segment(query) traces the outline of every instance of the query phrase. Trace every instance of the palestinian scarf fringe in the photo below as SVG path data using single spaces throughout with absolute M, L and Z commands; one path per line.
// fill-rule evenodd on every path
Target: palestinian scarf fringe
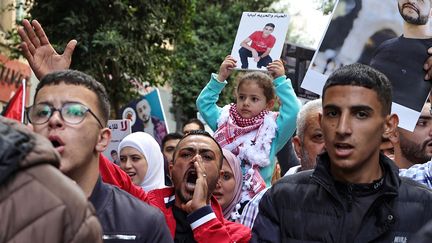
M 214 135 L 215 140 L 224 148 L 229 150 L 237 156 L 242 162 L 246 161 L 253 166 L 256 165 L 260 167 L 264 167 L 270 165 L 270 158 L 269 160 L 271 144 L 277 129 L 276 121 L 277 113 L 264 110 L 255 117 L 248 119 L 243 118 L 238 114 L 236 104 L 230 104 L 222 108 L 221 114 L 218 120 L 218 128 Z
M 254 117 L 249 119 L 242 118 L 238 112 L 235 104 L 224 106 L 218 121 L 218 128 L 214 135 L 215 139 L 221 147 L 231 151 L 240 160 L 243 173 L 243 183 L 240 202 L 242 203 L 250 200 L 266 186 L 265 182 L 260 174 L 260 168 L 270 165 L 270 154 L 271 144 L 277 129 L 276 121 L 277 113 L 264 110 Z

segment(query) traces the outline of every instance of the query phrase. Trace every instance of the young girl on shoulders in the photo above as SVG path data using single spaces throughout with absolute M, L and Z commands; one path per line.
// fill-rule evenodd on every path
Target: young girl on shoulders
M 232 56 L 227 56 L 221 65 L 218 74 L 212 74 L 209 82 L 201 92 L 196 102 L 197 108 L 206 122 L 215 132 L 214 136 L 221 146 L 233 152 L 240 159 L 244 180 L 242 201 L 247 201 L 264 188 L 270 186 L 275 163 L 276 153 L 284 146 L 295 130 L 296 119 L 300 106 L 295 94 L 290 80 L 286 78 L 283 63 L 279 60 L 274 61 L 267 66 L 268 71 L 271 76 L 262 72 L 249 72 L 238 78 L 236 92 L 236 103 L 226 105 L 222 108 L 216 105 L 220 94 L 227 83 L 226 79 L 229 77 L 236 65 L 236 61 Z M 275 92 L 281 103 L 278 113 L 272 111 L 275 101 Z

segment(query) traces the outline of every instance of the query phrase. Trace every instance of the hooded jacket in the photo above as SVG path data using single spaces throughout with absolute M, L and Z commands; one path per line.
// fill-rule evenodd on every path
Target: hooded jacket
M 80 188 L 71 180 L 62 174 L 58 169 L 60 158 L 58 154 L 47 139 L 31 132 L 23 126 L 0 116 L 0 242 L 25 242 L 42 243 L 102 242 L 102 230 L 93 208 Z

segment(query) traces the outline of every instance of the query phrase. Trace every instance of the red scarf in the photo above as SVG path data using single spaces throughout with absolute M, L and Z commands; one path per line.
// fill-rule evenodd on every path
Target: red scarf
M 240 114 L 238 113 L 236 104 L 231 104 L 229 111 L 229 117 L 227 121 L 219 125 L 214 135 L 215 140 L 219 143 L 223 149 L 227 144 L 231 144 L 233 142 L 239 137 L 243 136 L 243 135 L 248 133 L 259 128 L 263 124 L 264 120 L 264 116 L 270 112 L 268 110 L 264 110 L 260 112 L 257 116 L 250 118 L 242 118 Z M 235 153 L 234 154 L 238 155 L 238 148 L 231 152 Z

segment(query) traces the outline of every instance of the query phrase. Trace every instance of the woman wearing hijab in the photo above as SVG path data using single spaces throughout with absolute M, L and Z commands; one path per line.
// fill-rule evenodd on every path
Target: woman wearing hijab
M 132 182 L 136 185 L 141 186 L 146 191 L 148 191 L 165 187 L 164 168 L 164 160 L 159 145 L 152 136 L 144 132 L 135 132 L 125 137 L 120 143 L 118 149 L 120 153 L 120 168 L 124 171 L 131 177 Z
M 233 221 L 237 220 L 240 216 L 238 210 L 241 208 L 239 203 L 241 194 L 241 187 L 243 183 L 242 175 L 240 166 L 240 162 L 237 157 L 228 150 L 222 149 L 224 157 L 223 162 L 222 169 L 224 172 L 218 184 L 216 189 L 213 194 L 215 196 L 223 210 L 224 216 L 227 219 Z

